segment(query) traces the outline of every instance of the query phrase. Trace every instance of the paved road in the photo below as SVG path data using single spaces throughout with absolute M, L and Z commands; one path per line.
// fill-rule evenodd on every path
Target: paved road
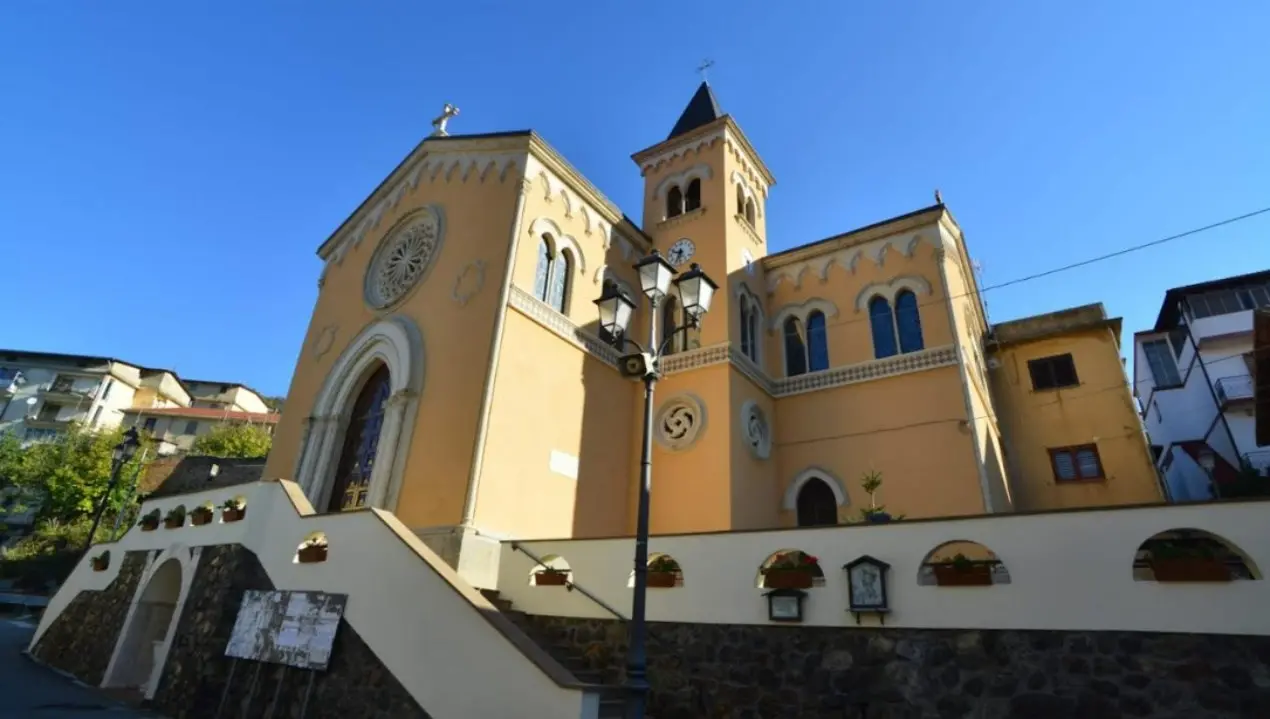
M 36 664 L 20 653 L 27 645 L 34 630 L 32 626 L 6 618 L 0 618 L 0 719 L 140 719 L 144 717 L 153 719 L 155 715 L 138 712 L 121 706 L 90 688 L 82 686 L 59 674 Z

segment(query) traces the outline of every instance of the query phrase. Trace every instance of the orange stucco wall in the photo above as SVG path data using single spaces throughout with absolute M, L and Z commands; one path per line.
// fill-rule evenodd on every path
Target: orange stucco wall
M 304 422 L 333 365 L 352 339 L 382 315 L 397 313 L 409 316 L 419 326 L 423 339 L 425 373 L 413 435 L 408 440 L 408 464 L 395 514 L 411 528 L 458 523 L 464 503 L 482 390 L 489 362 L 490 345 L 520 179 L 518 173 L 509 173 L 500 181 L 495 172 L 485 179 L 463 181 L 455 172 L 424 176 L 341 261 L 329 265 L 294 372 L 286 406 L 266 469 L 266 476 L 291 478 L 296 468 Z M 445 225 L 443 245 L 429 273 L 410 295 L 386 312 L 374 313 L 363 300 L 364 274 L 378 244 L 400 218 L 427 203 L 443 207 Z M 484 283 L 463 305 L 454 299 L 455 282 L 473 262 L 484 262 Z M 333 327 L 334 343 L 319 356 L 317 339 Z
M 1022 511 L 1163 501 L 1144 434 L 1130 394 L 1111 328 L 1099 328 L 1004 347 L 993 353 L 1001 365 L 990 373 L 1014 473 L 1015 506 Z M 1102 480 L 1056 483 L 1047 448 L 1096 443 L 1106 477 Z M 1071 352 L 1080 384 L 1076 387 L 1034 391 L 1028 371 L 1027 360 Z

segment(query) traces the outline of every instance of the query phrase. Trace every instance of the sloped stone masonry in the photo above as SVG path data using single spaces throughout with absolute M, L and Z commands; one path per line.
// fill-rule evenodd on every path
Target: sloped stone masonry
M 968 631 L 651 623 L 648 646 L 652 692 L 650 714 L 662 719 L 1110 719 L 1145 717 L 1157 719 L 1246 719 L 1270 717 L 1270 637 L 1104 632 Z M 624 663 L 626 627 L 616 621 L 532 616 L 525 618 L 553 642 L 619 673 Z
M 94 685 L 100 684 L 112 654 L 145 565 L 146 552 L 130 552 L 125 556 L 113 560 L 123 562 L 114 581 L 102 591 L 81 591 L 47 629 L 31 652 L 36 659 L 74 675 L 86 683 Z

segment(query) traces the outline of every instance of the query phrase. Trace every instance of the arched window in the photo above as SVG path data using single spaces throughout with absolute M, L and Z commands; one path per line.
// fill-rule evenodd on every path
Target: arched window
M 876 296 L 869 301 L 869 310 L 875 354 L 875 358 L 885 358 L 897 354 L 897 350 L 893 316 L 890 304 L 884 297 Z
M 752 198 L 747 198 L 745 204 L 745 216 L 746 220 L 752 227 L 756 226 L 756 207 Z
M 667 200 L 666 217 L 669 218 L 682 214 L 683 210 L 683 199 L 682 192 L 678 186 L 672 186 L 667 195 Z
M 757 305 L 752 308 L 749 318 L 751 343 L 751 351 L 750 358 L 756 363 L 760 363 L 760 347 L 761 337 L 759 329 L 760 327 L 760 317 Z
M 688 185 L 684 200 L 684 207 L 685 211 L 692 211 L 698 209 L 701 205 L 701 183 L 700 179 L 692 179 Z
M 824 481 L 818 478 L 811 478 L 805 482 L 799 491 L 797 498 L 797 522 L 799 527 L 835 525 L 837 521 L 837 502 L 834 493 Z
M 738 216 L 745 216 L 745 195 L 739 183 L 736 187 L 736 195 L 737 203 L 736 212 Z
M 790 377 L 801 375 L 807 372 L 806 349 L 803 337 L 801 324 L 797 318 L 791 317 L 784 322 L 783 335 L 785 350 L 786 375 Z
M 754 338 L 751 332 L 751 314 L 750 303 L 748 297 L 741 295 L 739 303 L 739 313 L 741 344 L 741 348 L 742 354 L 752 358 L 751 352 Z
M 810 313 L 807 318 L 807 346 L 808 368 L 813 372 L 829 369 L 829 361 L 827 345 L 827 331 L 825 314 L 817 310 Z
M 564 313 L 569 287 L 569 281 L 574 263 L 570 251 L 564 250 L 553 264 L 549 295 L 547 301 L 552 308 L 559 312 Z
M 908 290 L 903 290 L 896 296 L 895 305 L 895 316 L 899 341 L 899 348 L 901 353 L 917 352 L 923 349 L 923 342 L 917 298 L 913 292 Z
M 678 338 L 675 337 L 676 331 L 677 302 L 675 297 L 667 295 L 663 301 L 661 337 L 665 347 L 666 354 L 671 354 L 677 351 Z
M 326 511 L 334 512 L 365 506 L 384 416 L 384 405 L 390 393 L 390 377 L 387 365 L 381 365 L 365 383 L 355 402 L 345 433 L 343 444 Z
M 534 297 L 545 302 L 547 299 L 548 283 L 553 262 L 553 251 L 548 236 L 544 235 L 539 241 L 534 291 Z

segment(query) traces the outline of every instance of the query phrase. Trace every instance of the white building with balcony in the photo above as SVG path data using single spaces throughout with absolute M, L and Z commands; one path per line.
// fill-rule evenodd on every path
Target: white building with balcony
M 1154 328 L 1134 334 L 1134 386 L 1152 448 L 1172 502 L 1203 500 L 1221 496 L 1221 486 L 1236 480 L 1242 466 L 1270 472 L 1270 447 L 1258 446 L 1256 434 L 1256 365 L 1254 347 L 1254 311 L 1270 307 L 1270 270 L 1171 289 L 1166 294 Z
M 135 406 L 189 406 L 190 398 L 175 373 L 168 370 L 146 368 L 107 357 L 7 350 L 0 350 L 0 432 L 13 432 L 24 441 L 38 441 L 52 437 L 63 431 L 74 420 L 94 429 L 118 426 L 124 420 L 124 411 Z
M 201 380 L 184 380 L 184 385 L 191 397 L 190 407 L 224 410 L 235 412 L 260 413 L 270 413 L 271 409 L 258 392 L 242 384 L 225 382 Z

